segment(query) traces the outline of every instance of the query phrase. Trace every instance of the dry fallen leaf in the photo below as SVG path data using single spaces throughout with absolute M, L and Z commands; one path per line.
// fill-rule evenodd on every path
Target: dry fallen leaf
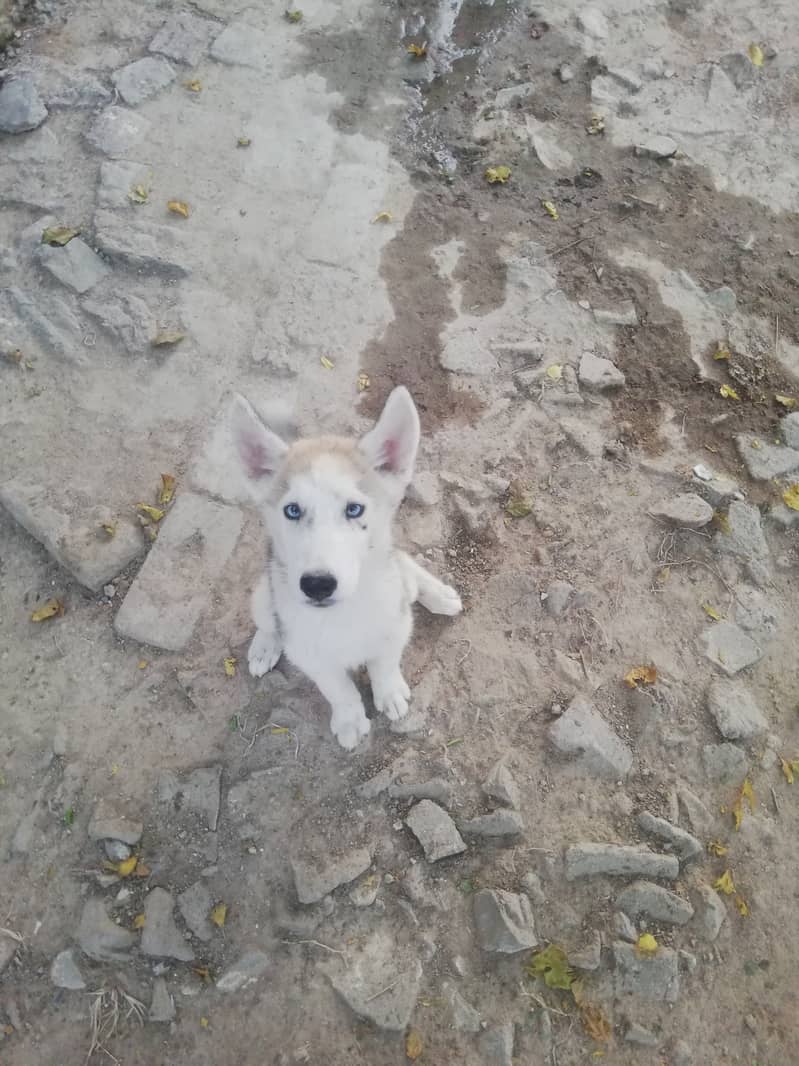
M 762 49 L 757 43 L 751 43 L 747 49 L 747 53 L 753 65 L 757 67 L 762 67 L 764 62 L 764 54 Z
M 659 945 L 654 936 L 649 933 L 644 933 L 638 939 L 636 945 L 636 949 L 640 955 L 647 957 L 652 956 L 657 953 Z
M 722 616 L 714 607 L 707 603 L 703 603 L 702 607 L 708 617 L 717 622 L 722 620 Z
M 557 221 L 559 218 L 559 213 L 557 208 L 553 202 L 548 200 L 542 200 L 541 203 L 543 207 L 552 219 Z
M 192 79 L 184 82 L 185 87 L 190 91 L 196 93 L 201 92 L 202 88 L 202 82 L 198 79 Z
M 789 410 L 796 408 L 798 401 L 794 398 L 786 395 L 776 394 L 775 397 L 775 401 L 782 406 Z
M 584 1029 L 592 1039 L 598 1042 L 607 1042 L 611 1039 L 612 1029 L 608 1020 L 599 1006 L 591 1003 L 583 1003 L 580 1008 L 580 1016 Z
M 545 373 L 548 378 L 553 381 L 560 381 L 562 377 L 562 365 L 558 364 L 553 364 L 546 368 Z
M 605 128 L 605 122 L 604 117 L 597 115 L 593 115 L 585 131 L 590 135 L 598 135 L 603 133 Z
M 65 607 L 61 600 L 56 599 L 52 599 L 37 609 L 31 615 L 31 622 L 41 622 L 51 618 L 63 616 L 65 612 Z
M 146 669 L 149 664 L 147 660 L 138 660 L 137 667 L 140 671 Z
M 533 509 L 533 503 L 531 494 L 528 487 L 521 481 L 514 479 L 509 486 L 509 493 L 507 501 L 505 505 L 505 511 L 508 516 L 512 518 L 523 518 L 529 516 Z
M 160 522 L 163 518 L 166 512 L 162 509 L 145 503 L 136 503 L 136 509 L 144 514 L 152 521 L 156 523 Z
M 370 380 L 368 375 L 362 372 L 358 376 L 356 384 L 359 393 L 365 391 L 370 388 Z
M 143 184 L 133 185 L 128 193 L 128 198 L 135 204 L 145 204 L 148 200 L 149 192 Z
M 799 511 L 799 483 L 794 483 L 782 492 L 782 498 L 787 507 L 793 510 Z
M 185 202 L 174 200 L 167 201 L 167 207 L 170 212 L 177 214 L 184 218 L 188 218 L 190 214 L 189 205 Z
M 291 10 L 287 9 L 284 14 L 285 19 L 292 23 L 298 23 L 302 21 L 304 16 L 302 11 L 298 9 Z
M 406 48 L 407 53 L 415 58 L 424 58 L 427 54 L 427 44 L 426 42 L 420 45 L 413 43 L 409 44 Z
M 150 342 L 152 347 L 169 346 L 174 345 L 186 338 L 185 332 L 164 330 L 158 332 L 156 336 Z
M 231 678 L 235 676 L 236 670 L 236 666 L 238 661 L 236 657 L 227 657 L 223 660 L 224 670 L 226 675 Z
M 335 364 L 327 355 L 322 355 L 320 358 L 320 362 L 323 367 L 328 370 L 332 370 L 335 368 Z
M 717 891 L 727 895 L 731 895 L 736 891 L 731 872 L 728 868 L 714 883 L 713 887 Z
M 174 476 L 170 474 L 161 473 L 161 487 L 159 491 L 158 500 L 159 504 L 165 505 L 170 503 L 174 495 L 176 480 Z
M 799 759 L 791 760 L 790 761 L 780 756 L 780 764 L 782 772 L 785 777 L 788 784 L 793 784 L 795 779 L 795 775 L 799 775 Z
M 202 980 L 204 984 L 210 984 L 212 979 L 210 970 L 208 966 L 203 966 L 199 967 L 193 967 L 192 972 L 196 974 Z
M 380 211 L 371 220 L 372 223 L 389 223 L 393 221 L 393 215 L 388 211 Z
M 719 510 L 714 511 L 712 522 L 721 532 L 727 535 L 731 534 L 731 529 L 728 516 Z
M 485 171 L 484 175 L 487 181 L 492 184 L 499 183 L 505 184 L 511 177 L 511 172 L 510 168 L 504 165 L 497 165 L 499 166 L 488 167 Z
M 565 950 L 551 943 L 548 947 L 535 953 L 526 967 L 526 974 L 531 977 L 541 977 L 549 988 L 561 989 L 567 991 L 571 989 L 575 982 L 575 975 L 568 962 Z
M 714 354 L 713 358 L 718 361 L 725 360 L 729 360 L 731 355 L 729 350 L 721 346 L 719 346 Z
M 134 918 L 133 923 L 133 930 L 139 930 L 143 928 L 145 923 L 145 917 L 144 913 L 140 913 Z
M 750 447 L 755 450 L 762 450 L 762 443 L 756 438 L 750 439 Z
M 719 392 L 722 397 L 740 401 L 740 397 L 736 391 L 730 386 L 724 383 L 720 388 Z
M 735 901 L 737 907 L 742 917 L 747 917 L 750 913 L 749 908 L 743 896 L 736 894 Z
M 55 226 L 44 229 L 41 240 L 42 243 L 53 246 L 64 246 L 81 233 L 80 229 L 60 226 Z
M 138 862 L 138 858 L 136 855 L 132 855 L 127 859 L 119 862 L 115 868 L 115 872 L 122 878 L 126 878 L 132 874 L 136 868 Z
M 406 1056 L 409 1060 L 414 1061 L 418 1059 L 421 1055 L 423 1050 L 423 1043 L 420 1035 L 417 1030 L 411 1029 L 407 1034 L 405 1044 L 405 1050 Z
M 214 906 L 210 913 L 210 920 L 219 928 L 224 927 L 226 921 L 227 909 L 227 904 L 221 902 Z
M 717 857 L 723 857 L 728 853 L 728 849 L 725 845 L 718 841 L 710 841 L 707 845 L 707 851 L 711 854 Z
M 754 813 L 755 805 L 755 796 L 748 775 L 738 791 L 732 810 L 736 831 L 739 831 L 743 818 L 743 804 L 745 800 L 749 807 L 750 812 Z
M 290 733 L 289 727 L 275 725 L 271 727 L 271 735 L 285 735 Z
M 240 136 L 237 140 L 237 146 L 243 148 L 249 147 L 251 144 L 251 138 L 244 136 Z
M 657 679 L 657 672 L 655 666 L 635 666 L 624 675 L 624 680 L 628 687 L 633 688 L 637 688 L 639 683 L 646 685 L 655 683 Z
M 200 1027 L 207 1028 L 209 1027 L 209 1019 L 205 1016 L 201 1016 L 199 1020 Z

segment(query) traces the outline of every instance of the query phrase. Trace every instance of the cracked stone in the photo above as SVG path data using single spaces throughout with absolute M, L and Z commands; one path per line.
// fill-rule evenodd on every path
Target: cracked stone
M 31 131 L 41 125 L 48 116 L 48 112 L 39 95 L 33 78 L 27 74 L 6 79 L 0 86 L 0 133 L 15 134 Z
M 466 846 L 450 816 L 435 803 L 429 800 L 422 800 L 413 807 L 406 818 L 406 823 L 421 844 L 428 862 L 434 862 L 453 855 L 459 854 L 466 850 Z
M 589 772 L 599 776 L 617 778 L 626 776 L 632 768 L 633 756 L 629 748 L 610 727 L 591 703 L 579 695 L 574 697 L 566 712 L 550 726 L 549 737 L 555 748 L 564 755 L 577 756 L 581 765 Z
M 590 352 L 584 352 L 581 358 L 578 371 L 579 383 L 587 388 L 599 391 L 623 387 L 626 381 L 624 374 L 610 360 L 596 356 Z
M 759 661 L 763 653 L 759 646 L 736 624 L 722 621 L 705 630 L 701 637 L 704 653 L 708 659 L 725 672 L 728 676 L 732 676 Z
M 105 278 L 111 271 L 102 259 L 79 237 L 71 239 L 64 247 L 50 246 L 42 244 L 38 251 L 37 257 L 42 267 L 61 283 L 79 294 L 84 294 Z
M 659 503 L 650 510 L 653 516 L 668 522 L 676 526 L 695 530 L 700 529 L 707 525 L 713 518 L 713 509 L 707 501 L 697 494 L 691 493 L 684 493 Z
M 372 860 L 370 851 L 364 847 L 358 847 L 332 855 L 305 854 L 292 857 L 290 861 L 293 873 L 298 900 L 304 904 L 316 903 L 340 886 L 352 882 L 370 868 Z
M 59 953 L 53 960 L 50 971 L 50 978 L 54 986 L 71 990 L 79 990 L 84 989 L 86 985 L 79 968 L 74 958 L 73 949 L 67 949 Z
M 141 939 L 141 952 L 149 956 L 171 958 L 181 961 L 192 961 L 195 957 L 192 949 L 177 927 L 173 914 L 173 896 L 163 888 L 158 887 L 151 890 L 144 902 L 144 911 L 145 919 Z
M 264 952 L 257 950 L 252 950 L 245 953 L 216 980 L 216 990 L 227 993 L 239 991 L 255 983 L 266 971 L 270 962 L 269 958 Z
M 655 816 L 648 812 L 643 812 L 638 815 L 637 821 L 639 826 L 643 831 L 653 835 L 668 843 L 681 860 L 686 861 L 704 854 L 704 849 L 701 841 L 684 830 L 672 824 L 665 819 Z
M 197 64 L 205 53 L 213 36 L 219 28 L 218 24 L 186 11 L 182 11 L 170 16 L 151 42 L 148 49 L 152 53 L 159 54 L 173 60 L 193 66 Z
M 320 969 L 327 974 L 333 988 L 347 1004 L 356 1016 L 370 1021 L 380 1029 L 397 1032 L 405 1031 L 416 1004 L 422 976 L 422 966 L 417 958 L 403 957 L 403 951 L 385 931 L 379 929 L 362 942 L 360 950 L 348 950 L 348 966 L 337 960 L 321 964 Z
M 463 832 L 469 835 L 484 838 L 512 838 L 517 837 L 524 832 L 524 821 L 521 815 L 515 810 L 501 809 L 463 822 L 461 826 Z
M 191 274 L 191 258 L 182 235 L 177 232 L 175 227 L 146 220 L 140 213 L 135 216 L 122 215 L 100 208 L 94 215 L 95 243 L 110 260 L 118 260 L 132 267 L 170 276 L 187 277 Z
M 177 900 L 179 910 L 189 930 L 199 939 L 205 942 L 212 940 L 214 929 L 209 919 L 209 915 L 212 908 L 212 899 L 209 889 L 202 881 L 197 881 L 178 895 Z
M 679 860 L 674 856 L 652 852 L 644 847 L 601 843 L 584 843 L 569 847 L 566 851 L 566 878 L 570 881 L 578 878 L 598 875 L 669 879 L 676 879 L 679 874 Z
M 494 767 L 482 787 L 483 792 L 487 798 L 504 806 L 516 809 L 520 807 L 521 797 L 519 788 L 510 772 L 502 762 L 498 762 Z
M 768 444 L 758 438 L 747 435 L 740 435 L 735 438 L 738 451 L 751 477 L 757 480 L 769 481 L 799 471 L 799 450 L 792 447 Z
M 164 58 L 148 56 L 131 63 L 113 73 L 111 79 L 124 102 L 131 106 L 136 106 L 163 89 L 175 79 L 176 73 L 173 67 Z
M 769 723 L 746 688 L 740 682 L 716 679 L 711 684 L 708 694 L 708 707 L 721 734 L 728 740 L 749 739 L 767 731 L 769 727 Z
M 85 135 L 89 143 L 104 154 L 113 157 L 127 155 L 145 140 L 151 128 L 150 122 L 143 116 L 118 106 L 112 106 L 107 108 L 97 116 L 89 127 Z
M 473 899 L 473 912 L 478 942 L 483 951 L 510 954 L 536 947 L 539 942 L 536 934 L 531 904 L 527 896 L 502 890 L 482 890 L 475 893 Z
M 711 745 L 704 745 L 702 751 L 702 760 L 706 775 L 711 782 L 720 783 L 743 780 L 748 770 L 748 760 L 745 752 L 731 742 Z
M 222 768 L 218 765 L 208 767 L 201 767 L 185 774 L 178 774 L 171 771 L 163 771 L 158 778 L 158 802 L 171 804 L 174 810 L 184 814 L 188 812 L 199 816 L 208 830 L 215 832 L 217 828 L 220 803 L 221 777 Z
M 128 845 L 136 845 L 142 837 L 143 825 L 141 821 L 133 819 L 122 813 L 109 801 L 101 800 L 96 805 L 88 827 L 88 836 L 90 840 L 109 840 L 120 841 Z
M 166 981 L 163 977 L 156 977 L 154 980 L 148 1017 L 149 1021 L 158 1023 L 163 1022 L 170 1022 L 175 1018 L 176 1014 L 173 998 L 168 989 Z
M 635 882 L 623 891 L 616 899 L 615 903 L 625 913 L 633 917 L 643 915 L 653 921 L 676 925 L 686 924 L 694 915 L 694 910 L 689 902 L 670 890 L 651 882 L 641 880 Z
M 617 996 L 631 995 L 644 1000 L 671 1003 L 676 1002 L 679 996 L 680 988 L 678 959 L 677 952 L 670 948 L 660 947 L 656 955 L 649 957 L 640 955 L 635 945 L 619 942 L 612 944 L 615 963 L 615 990 Z
M 109 917 L 103 899 L 93 897 L 85 902 L 76 939 L 81 949 L 88 957 L 101 962 L 119 962 L 128 961 L 128 953 L 137 940 L 135 934 L 119 926 Z

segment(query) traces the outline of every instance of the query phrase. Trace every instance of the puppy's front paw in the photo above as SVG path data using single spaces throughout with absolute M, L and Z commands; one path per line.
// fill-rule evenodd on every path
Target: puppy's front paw
M 449 616 L 455 616 L 462 612 L 463 608 L 462 601 L 457 591 L 451 586 L 442 583 L 439 589 L 436 589 L 435 594 L 430 597 L 430 604 L 429 609 L 434 613 Z
M 248 650 L 248 663 L 250 674 L 255 677 L 260 677 L 271 671 L 278 661 L 282 652 L 281 645 L 275 634 L 259 629 L 257 630 Z
M 340 711 L 334 708 L 331 719 L 331 730 L 341 746 L 345 749 L 350 751 L 354 750 L 357 746 L 370 732 L 370 723 L 361 707 L 355 708 L 346 708 Z
M 374 702 L 377 710 L 385 715 L 389 720 L 394 721 L 401 719 L 407 714 L 409 707 L 410 689 L 401 674 L 398 672 L 384 683 L 376 683 L 373 678 L 372 685 Z

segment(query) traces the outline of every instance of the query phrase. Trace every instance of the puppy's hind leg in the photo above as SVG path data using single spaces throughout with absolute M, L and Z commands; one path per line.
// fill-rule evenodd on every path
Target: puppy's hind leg
M 248 651 L 248 664 L 251 675 L 255 677 L 263 676 L 275 666 L 282 652 L 282 646 L 276 617 L 272 609 L 271 588 L 268 574 L 263 574 L 253 592 L 251 602 L 252 615 L 256 625 L 256 631 Z
M 416 591 L 414 598 L 431 613 L 452 616 L 459 614 L 463 608 L 461 598 L 455 589 L 436 578 L 403 551 L 399 557 L 407 580 Z

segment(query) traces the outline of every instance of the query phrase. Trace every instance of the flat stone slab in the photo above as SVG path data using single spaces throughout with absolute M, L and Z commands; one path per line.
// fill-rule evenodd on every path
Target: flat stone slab
M 213 43 L 210 52 L 212 58 L 224 64 L 245 66 L 260 70 L 269 69 L 271 53 L 274 46 L 273 42 L 264 32 L 244 23 L 238 22 L 227 26 Z
M 239 510 L 190 493 L 179 495 L 169 513 L 162 521 L 158 538 L 130 588 L 115 619 L 115 628 L 118 635 L 177 652 L 187 645 L 202 614 L 208 608 L 214 588 L 237 544 L 242 526 L 242 516 Z
M 94 841 L 109 840 L 119 841 L 127 845 L 134 845 L 138 843 L 143 833 L 143 823 L 137 819 L 131 818 L 119 810 L 111 803 L 105 800 L 100 800 L 96 805 L 90 821 L 87 832 L 89 839 Z
M 322 964 L 321 968 L 327 975 L 334 989 L 358 1017 L 368 1020 L 381 1029 L 400 1033 L 406 1029 L 416 1004 L 422 976 L 422 967 L 418 959 L 406 956 L 386 931 L 378 930 L 366 939 L 360 948 L 347 949 L 348 966 L 337 960 Z
M 111 79 L 124 102 L 131 106 L 136 106 L 171 83 L 176 78 L 176 71 L 166 59 L 154 56 L 147 56 L 131 63 L 112 74 Z
M 0 133 L 15 134 L 31 131 L 41 125 L 48 116 L 48 112 L 38 93 L 34 80 L 28 75 L 7 78 L 0 86 Z
M 539 941 L 535 929 L 532 907 L 527 896 L 502 890 L 481 890 L 475 893 L 473 900 L 473 912 L 478 941 L 484 951 L 510 954 L 536 947 Z
M 85 902 L 76 938 L 77 942 L 81 949 L 88 957 L 100 962 L 115 962 L 126 961 L 128 953 L 137 940 L 134 933 L 117 925 L 109 916 L 104 901 L 98 898 L 92 898 Z
M 148 192 L 152 180 L 153 172 L 149 164 L 126 160 L 107 160 L 101 163 L 98 187 L 98 206 L 109 208 L 124 208 L 133 211 L 142 206 L 134 203 L 130 195 L 135 186 L 141 186 Z
M 694 908 L 689 902 L 670 890 L 648 881 L 636 881 L 622 892 L 616 899 L 615 904 L 626 914 L 632 917 L 643 915 L 655 922 L 679 925 L 685 924 L 694 916 Z
M 702 761 L 708 779 L 712 782 L 721 782 L 742 781 L 748 770 L 748 760 L 745 752 L 735 744 L 727 742 L 713 745 L 704 745 L 702 751 Z
M 713 539 L 713 545 L 716 552 L 735 556 L 747 563 L 753 580 L 762 585 L 766 583 L 769 575 L 769 548 L 763 531 L 760 511 L 754 506 L 738 501 L 729 504 L 726 529 L 720 530 Z
M 227 993 L 237 992 L 255 983 L 265 973 L 269 966 L 270 960 L 266 954 L 259 950 L 251 950 L 244 954 L 220 976 L 216 982 L 217 990 Z
M 110 106 L 98 114 L 85 133 L 86 139 L 91 146 L 111 157 L 125 156 L 144 142 L 151 128 L 150 120 L 121 106 Z
M 446 811 L 430 800 L 425 799 L 416 804 L 409 813 L 406 819 L 406 823 L 421 844 L 428 862 L 434 862 L 447 857 L 461 853 L 466 850 L 466 846 L 453 821 Z
M 695 530 L 705 527 L 713 518 L 713 509 L 707 501 L 697 494 L 691 493 L 684 493 L 660 502 L 653 507 L 651 511 L 653 516 L 668 522 L 676 526 Z
M 591 703 L 582 696 L 575 696 L 567 710 L 549 729 L 550 740 L 558 751 L 565 755 L 578 756 L 580 762 L 588 772 L 604 777 L 616 778 L 626 776 L 632 767 L 633 761 L 632 752 L 610 727 Z
M 747 435 L 740 435 L 735 438 L 739 453 L 751 477 L 757 480 L 767 481 L 794 473 L 799 472 L 799 450 L 790 447 L 770 444 L 758 438 Z
M 708 693 L 708 708 L 721 734 L 728 740 L 748 739 L 768 731 L 769 723 L 750 693 L 741 682 L 721 679 L 716 679 L 711 683 Z
M 737 625 L 730 622 L 723 621 L 713 625 L 704 631 L 701 637 L 704 655 L 730 677 L 759 661 L 763 653 L 760 647 Z
M 141 215 L 118 214 L 108 210 L 101 209 L 96 211 L 94 216 L 95 242 L 100 250 L 112 260 L 117 259 L 129 266 L 171 276 L 188 277 L 191 273 L 191 259 L 182 236 L 173 225 L 161 224 L 144 219 Z
M 203 881 L 198 881 L 188 887 L 177 896 L 178 907 L 185 923 L 191 932 L 200 940 L 204 942 L 210 941 L 213 936 L 214 928 L 209 919 L 213 903 L 209 889 Z
M 657 837 L 666 842 L 682 861 L 688 860 L 704 855 L 704 849 L 701 841 L 683 829 L 660 817 L 655 816 L 648 812 L 641 812 L 637 818 L 638 825 L 645 832 Z
M 589 389 L 600 391 L 624 387 L 626 381 L 625 376 L 612 361 L 597 356 L 590 352 L 584 352 L 581 358 L 578 371 L 578 377 L 580 384 Z
M 92 591 L 98 591 L 144 552 L 145 547 L 140 529 L 129 520 L 118 516 L 107 507 L 84 501 L 79 492 L 73 497 L 67 512 L 51 490 L 44 486 L 13 480 L 0 485 L 0 503 L 23 528 L 40 543 L 58 563 L 71 572 L 80 583 Z M 116 526 L 115 535 L 110 539 L 102 528 L 107 522 Z
M 220 802 L 222 768 L 218 765 L 207 767 L 201 767 L 181 775 L 168 770 L 161 773 L 158 780 L 158 802 L 171 804 L 176 812 L 191 813 L 197 815 L 202 821 L 207 829 L 213 832 L 217 830 Z
M 674 856 L 652 852 L 643 847 L 605 843 L 583 843 L 567 848 L 565 858 L 567 880 L 596 875 L 670 879 L 676 879 L 679 874 L 679 860 Z
M 219 30 L 219 24 L 186 11 L 181 11 L 169 17 L 151 42 L 148 49 L 152 53 L 159 54 L 173 60 L 193 66 L 198 63 L 206 51 L 213 35 Z
M 671 948 L 660 947 L 654 956 L 643 956 L 634 945 L 619 941 L 613 943 L 613 952 L 615 964 L 615 991 L 617 996 L 634 996 L 639 999 L 650 1001 L 672 1003 L 677 1001 L 680 992 L 679 963 L 677 952 Z
M 166 980 L 161 976 L 154 979 L 148 1018 L 150 1022 L 171 1022 L 175 1017 L 176 1013 L 173 998 L 169 992 Z
M 461 828 L 465 834 L 485 838 L 516 838 L 524 832 L 524 820 L 518 811 L 507 809 L 501 809 L 473 818 L 462 823 Z
M 55 956 L 51 965 L 50 978 L 53 984 L 57 987 L 72 990 L 82 990 L 87 986 L 74 957 L 73 949 L 66 949 Z
M 75 237 L 62 247 L 41 245 L 37 257 L 41 265 L 62 284 L 79 294 L 87 292 L 111 273 L 110 268 L 82 239 Z
M 155 957 L 173 958 L 179 961 L 193 961 L 194 953 L 190 945 L 180 932 L 175 922 L 173 914 L 174 901 L 172 895 L 163 888 L 155 887 L 146 897 L 144 905 L 145 922 L 142 930 L 141 949 L 143 954 Z
M 356 847 L 336 854 L 320 855 L 296 855 L 290 859 L 298 898 L 301 903 L 306 904 L 316 903 L 341 885 L 349 883 L 367 871 L 371 866 L 372 858 L 370 851 L 364 847 Z M 330 841 L 331 848 L 335 847 L 335 841 Z

